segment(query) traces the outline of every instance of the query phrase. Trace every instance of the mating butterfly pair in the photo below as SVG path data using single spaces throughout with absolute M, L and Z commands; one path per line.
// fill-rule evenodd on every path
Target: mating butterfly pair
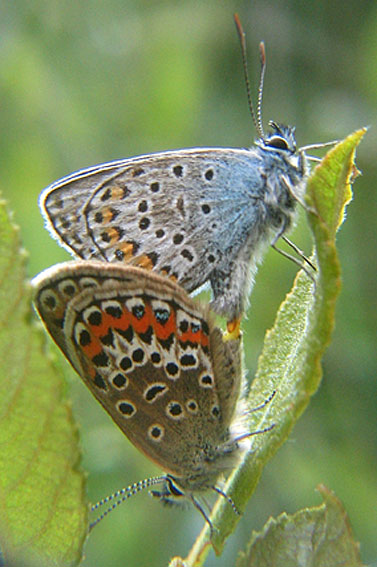
M 151 492 L 164 501 L 188 497 L 211 525 L 209 518 L 194 494 L 210 488 L 225 496 L 236 511 L 235 503 L 215 484 L 221 473 L 231 470 L 248 446 L 247 413 L 243 395 L 239 322 L 246 307 L 257 265 L 268 245 L 274 245 L 293 223 L 297 200 L 301 202 L 308 170 L 305 148 L 297 149 L 293 129 L 271 122 L 272 133 L 266 135 L 262 128 L 261 103 L 265 62 L 264 47 L 261 43 L 262 66 L 257 115 L 251 110 L 259 138 L 251 149 L 217 148 L 194 148 L 147 155 L 103 164 L 70 175 L 50 185 L 41 195 L 40 205 L 50 231 L 73 255 L 85 260 L 61 265 L 47 270 L 34 280 L 36 307 L 47 329 L 79 375 L 125 434 L 142 452 L 167 471 L 165 475 L 135 484 L 116 495 L 124 498 L 146 487 L 161 483 L 163 489 Z M 187 294 L 209 283 L 213 294 L 212 309 L 228 320 L 228 340 L 224 341 L 220 330 L 214 326 L 208 309 L 193 302 Z M 244 35 L 237 16 L 236 22 L 244 53 Z

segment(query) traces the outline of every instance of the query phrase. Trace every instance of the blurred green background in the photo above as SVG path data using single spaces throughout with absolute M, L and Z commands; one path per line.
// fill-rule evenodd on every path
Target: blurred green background
M 20 226 L 24 244 L 30 254 L 30 276 L 69 257 L 46 232 L 37 205 L 38 193 L 52 181 L 79 168 L 122 157 L 180 147 L 201 146 L 250 146 L 255 135 L 247 108 L 239 46 L 232 15 L 239 11 L 248 39 L 250 75 L 255 86 L 259 73 L 258 42 L 263 39 L 268 53 L 264 103 L 265 127 L 269 119 L 296 125 L 298 143 L 302 145 L 344 137 L 353 130 L 375 122 L 377 106 L 377 3 L 365 0 L 301 2 L 288 0 L 220 1 L 64 1 L 2 2 L 0 9 L 0 187 Z M 325 358 L 323 384 L 288 441 L 266 468 L 258 489 L 221 559 L 210 556 L 206 565 L 233 565 L 236 551 L 244 546 L 252 529 L 260 529 L 269 516 L 321 503 L 314 487 L 323 482 L 344 502 L 365 563 L 377 566 L 377 412 L 377 376 L 372 315 L 375 307 L 375 240 L 377 168 L 376 157 L 376 130 L 372 127 L 358 151 L 358 166 L 365 174 L 355 182 L 355 201 L 348 207 L 348 218 L 337 239 L 343 268 L 343 289 L 337 308 L 337 324 L 332 344 Z M 85 567 L 136 565 L 164 566 L 172 555 L 185 555 L 203 523 L 198 512 L 164 509 L 145 493 L 136 496 L 97 527 L 86 545 Z M 132 447 L 62 359 L 62 366 L 67 376 L 82 437 L 83 465 L 88 471 L 88 490 L 91 501 L 159 471 Z M 260 268 L 245 329 L 246 361 L 252 379 L 265 330 L 271 326 L 277 307 L 289 289 L 297 268 L 271 250 Z M 292 238 L 300 246 L 310 252 L 310 237 L 303 214 Z

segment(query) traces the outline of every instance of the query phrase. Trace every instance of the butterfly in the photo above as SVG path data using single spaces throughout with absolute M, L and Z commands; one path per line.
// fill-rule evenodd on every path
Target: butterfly
M 164 475 L 143 481 L 125 489 L 126 497 L 146 487 L 162 484 L 161 491 L 153 490 L 153 495 L 166 503 L 188 498 L 212 526 L 196 495 L 211 489 L 224 496 L 237 512 L 234 502 L 215 484 L 220 475 L 233 469 L 248 448 L 248 438 L 257 432 L 249 433 L 247 426 L 247 408 L 244 396 L 244 376 L 241 363 L 241 338 L 224 341 L 221 330 L 215 326 L 209 309 L 189 297 L 182 287 L 162 276 L 136 267 L 85 261 L 64 263 L 45 270 L 33 280 L 35 306 L 48 332 L 88 388 L 131 442 L 152 461 L 166 471 Z
M 213 297 L 211 308 L 218 314 L 227 318 L 229 332 L 237 329 L 247 305 L 257 267 L 267 248 L 285 234 L 294 223 L 297 202 L 302 202 L 309 169 L 305 149 L 322 145 L 297 148 L 294 128 L 271 121 L 269 134 L 263 131 L 261 110 L 265 60 L 264 44 L 260 44 L 261 68 L 257 115 L 252 107 L 246 65 L 245 34 L 236 15 L 236 22 L 242 46 L 249 105 L 258 135 L 254 145 L 250 149 L 205 147 L 169 151 L 117 160 L 78 171 L 53 183 L 42 192 L 39 203 L 48 229 L 55 238 L 77 258 L 133 265 L 160 273 L 179 283 L 190 294 L 205 285 L 210 285 Z

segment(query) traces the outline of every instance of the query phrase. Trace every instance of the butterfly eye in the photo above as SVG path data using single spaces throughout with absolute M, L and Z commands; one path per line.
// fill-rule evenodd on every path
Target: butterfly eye
M 287 143 L 286 139 L 280 136 L 275 136 L 268 140 L 268 145 L 278 149 L 287 150 L 289 149 L 288 143 Z

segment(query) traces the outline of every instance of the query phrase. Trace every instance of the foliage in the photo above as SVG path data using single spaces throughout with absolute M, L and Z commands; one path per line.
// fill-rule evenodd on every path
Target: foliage
M 236 567 L 301 567 L 314 565 L 318 567 L 333 567 L 337 565 L 343 565 L 349 567 L 362 567 L 359 555 L 359 547 L 353 539 L 349 521 L 342 505 L 332 492 L 327 490 L 323 485 L 318 488 L 325 502 L 320 506 L 302 510 L 291 516 L 284 513 L 275 519 L 270 519 L 260 533 L 253 533 L 249 544 L 245 553 L 240 553 Z
M 30 565 L 73 565 L 78 563 L 86 531 L 86 505 L 84 495 L 84 477 L 79 465 L 78 435 L 64 391 L 62 377 L 53 361 L 46 351 L 45 338 L 31 316 L 30 290 L 25 278 L 26 252 L 20 248 L 19 230 L 9 221 L 4 202 L 0 202 L 0 213 L 0 421 L 0 545 L 6 564 L 12 560 Z

